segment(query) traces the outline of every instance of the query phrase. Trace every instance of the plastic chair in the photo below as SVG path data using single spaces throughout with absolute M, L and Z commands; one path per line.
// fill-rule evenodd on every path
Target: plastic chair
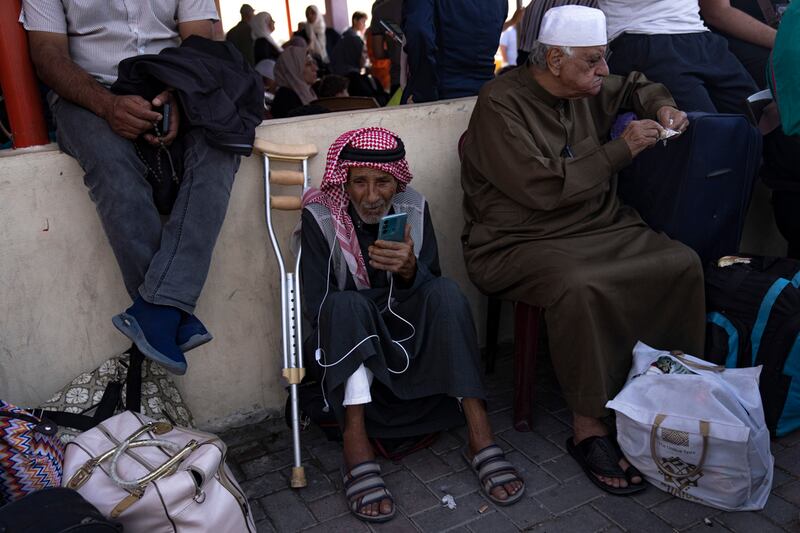
M 297 211 L 302 209 L 301 195 L 308 186 L 308 158 L 317 154 L 317 147 L 311 144 L 299 145 L 281 145 L 257 138 L 253 149 L 263 157 L 263 173 L 265 189 L 265 205 L 266 223 L 270 238 L 280 270 L 281 282 L 281 315 L 283 359 L 283 375 L 289 384 L 294 460 L 290 484 L 292 488 L 306 487 L 307 483 L 301 458 L 298 386 L 305 375 L 302 358 L 302 320 L 299 273 L 301 254 L 299 247 L 295 256 L 294 269 L 288 271 L 273 225 L 272 210 Z M 272 195 L 271 185 L 299 188 L 296 195 Z M 271 169 L 271 161 L 281 161 L 301 166 L 300 170 Z
M 514 309 L 514 346 L 513 350 L 514 364 L 513 421 L 514 428 L 521 432 L 531 431 L 533 425 L 532 408 L 536 362 L 538 351 L 540 324 L 543 309 L 520 302 L 512 302 Z M 487 294 L 486 344 L 485 355 L 487 375 L 494 371 L 502 303 L 502 299 Z M 463 158 L 463 146 L 466 135 L 464 131 L 458 142 L 459 159 Z

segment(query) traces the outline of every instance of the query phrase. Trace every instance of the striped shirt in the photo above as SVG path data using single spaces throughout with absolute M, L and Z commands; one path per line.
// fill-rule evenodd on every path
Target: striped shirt
M 552 7 L 574 4 L 597 8 L 598 4 L 598 0 L 534 0 L 526 7 L 521 24 L 521 29 L 518 38 L 518 48 L 523 51 L 530 52 L 534 43 L 538 38 L 540 26 L 544 13 Z
M 100 83 L 109 86 L 116 80 L 118 63 L 129 57 L 145 54 L 156 54 L 165 48 L 178 46 L 180 42 L 178 30 L 178 23 L 199 20 L 218 20 L 214 0 L 23 0 L 20 21 L 28 31 L 38 31 L 64 34 L 68 36 L 70 55 L 73 61 L 89 73 Z

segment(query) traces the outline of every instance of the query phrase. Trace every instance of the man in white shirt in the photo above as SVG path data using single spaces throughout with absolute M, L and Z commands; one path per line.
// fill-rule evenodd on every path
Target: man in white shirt
M 706 13 L 713 2 L 693 0 L 598 0 L 599 6 L 606 14 L 612 54 L 608 62 L 612 73 L 625 75 L 632 71 L 642 72 L 651 80 L 666 85 L 681 110 L 741 114 L 746 112 L 746 99 L 760 89 L 742 62 L 730 51 L 726 38 L 708 30 L 700 16 L 701 5 Z M 797 198 L 795 191 L 800 180 L 797 161 L 798 141 L 787 136 L 778 128 L 764 136 L 763 164 L 760 175 L 765 184 L 773 190 L 773 206 L 780 231 L 789 243 L 789 256 L 800 257 L 800 232 L 796 206 Z M 767 31 L 760 36 L 768 45 L 771 33 Z M 759 22 L 751 17 L 749 22 L 758 26 Z M 738 16 L 749 17 L 744 13 L 739 11 Z
M 517 56 L 518 52 L 517 37 L 517 32 L 515 26 L 511 26 L 502 33 L 500 39 L 499 44 L 505 67 L 506 66 L 513 66 L 517 65 Z

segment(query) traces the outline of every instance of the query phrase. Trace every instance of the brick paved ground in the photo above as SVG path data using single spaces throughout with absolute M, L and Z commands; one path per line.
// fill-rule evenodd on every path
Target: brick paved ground
M 512 507 L 497 507 L 488 502 L 479 491 L 476 479 L 461 458 L 459 450 L 465 443 L 463 428 L 443 434 L 433 446 L 403 459 L 401 465 L 382 460 L 383 474 L 399 508 L 394 520 L 385 525 L 368 526 L 353 517 L 347 510 L 341 490 L 340 465 L 341 445 L 329 441 L 314 427 L 303 432 L 304 461 L 309 487 L 299 490 L 288 489 L 291 460 L 291 438 L 282 421 L 269 421 L 229 431 L 222 436 L 230 446 L 229 456 L 233 470 L 250 498 L 259 532 L 332 532 L 384 531 L 388 532 L 443 531 L 503 533 L 517 531 L 556 532 L 631 531 L 651 533 L 681 531 L 710 533 L 724 531 L 755 533 L 787 531 L 800 533 L 800 432 L 772 442 L 772 449 L 776 462 L 774 487 L 766 508 L 762 512 L 726 513 L 672 497 L 651 486 L 638 496 L 627 498 L 609 496 L 590 483 L 563 447 L 570 432 L 568 413 L 545 364 L 538 379 L 534 432 L 516 433 L 511 424 L 511 362 L 509 356 L 499 359 L 495 374 L 487 378 L 491 420 L 499 442 L 527 482 L 526 498 Z M 445 492 L 454 495 L 458 507 L 451 511 L 439 503 Z M 477 510 L 488 505 L 482 514 Z

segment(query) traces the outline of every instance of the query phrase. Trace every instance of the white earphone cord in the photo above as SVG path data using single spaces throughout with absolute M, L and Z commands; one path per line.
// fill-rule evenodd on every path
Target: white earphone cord
M 329 364 L 322 362 L 323 358 L 327 359 L 325 351 L 321 349 L 321 332 L 320 325 L 321 311 L 329 293 L 331 265 L 335 246 L 338 246 L 338 239 L 340 236 L 334 225 L 335 235 L 327 263 L 326 284 L 326 290 L 322 300 L 318 309 L 317 322 L 317 348 L 315 352 L 315 359 L 318 365 L 324 369 L 321 384 L 324 406 L 323 411 L 328 413 L 329 407 L 324 388 L 325 379 L 328 368 L 338 365 L 343 361 L 365 342 L 373 338 L 380 339 L 377 334 L 370 335 L 361 340 L 336 362 Z M 393 286 L 394 278 L 391 273 L 387 273 L 390 279 L 390 289 L 387 302 L 387 308 L 392 314 L 411 328 L 411 333 L 408 337 L 398 340 L 391 339 L 391 342 L 397 345 L 406 357 L 406 365 L 402 370 L 397 371 L 387 367 L 387 369 L 390 373 L 398 375 L 407 371 L 410 366 L 410 357 L 407 351 L 401 343 L 411 339 L 415 336 L 416 331 L 414 326 L 409 321 L 402 317 L 393 310 L 391 306 L 392 302 Z

